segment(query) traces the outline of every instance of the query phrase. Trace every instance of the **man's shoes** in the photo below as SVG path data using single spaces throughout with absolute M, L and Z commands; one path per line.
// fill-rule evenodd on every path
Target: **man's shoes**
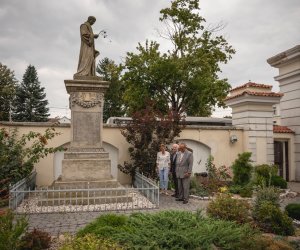
M 178 198 L 178 195 L 174 194 L 173 194 L 170 196 L 177 198 Z
M 176 197 L 176 201 L 185 201 L 183 199 L 177 198 Z
M 188 200 L 183 200 L 183 204 L 187 204 L 188 202 Z

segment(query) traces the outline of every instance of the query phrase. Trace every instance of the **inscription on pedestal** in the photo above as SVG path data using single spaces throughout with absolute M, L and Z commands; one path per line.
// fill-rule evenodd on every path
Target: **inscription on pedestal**
M 73 112 L 73 118 L 72 116 L 74 126 L 73 129 L 73 141 L 76 142 L 82 142 L 87 145 L 94 145 L 100 141 L 100 133 L 99 129 L 100 123 L 100 113 L 92 112 Z

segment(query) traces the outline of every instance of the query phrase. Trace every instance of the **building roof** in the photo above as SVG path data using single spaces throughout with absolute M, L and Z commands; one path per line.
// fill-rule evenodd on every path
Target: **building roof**
M 294 131 L 285 126 L 274 125 L 273 128 L 273 132 L 276 133 L 295 133 Z
M 230 90 L 233 91 L 244 88 L 252 87 L 261 88 L 272 89 L 272 85 L 261 84 L 259 83 L 249 82 L 247 83 L 232 89 Z
M 243 91 L 243 92 L 236 95 L 230 96 L 229 96 L 224 100 L 228 100 L 233 99 L 240 96 L 247 95 L 254 96 L 271 97 L 279 97 L 283 96 L 283 93 L 266 92 L 255 92 L 247 90 Z

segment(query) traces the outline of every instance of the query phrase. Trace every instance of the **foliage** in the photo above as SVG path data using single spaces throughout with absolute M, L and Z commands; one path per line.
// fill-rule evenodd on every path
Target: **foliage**
M 233 194 L 238 194 L 242 197 L 252 197 L 253 193 L 253 185 L 250 183 L 248 183 L 248 184 L 244 186 L 238 185 L 230 185 L 229 188 L 229 192 Z
M 280 176 L 279 176 L 275 175 L 277 176 L 272 176 L 271 179 L 271 185 L 276 186 L 274 187 L 278 187 L 282 189 L 286 189 L 287 187 L 287 181 L 285 180 Z
M 218 168 L 216 166 L 214 163 L 214 159 L 213 156 L 209 156 L 205 165 L 209 180 L 208 181 L 205 185 L 210 192 L 216 192 L 218 191 L 220 187 L 224 186 L 224 182 L 226 182 L 230 177 L 229 169 L 224 165 Z
M 21 241 L 21 237 L 22 235 L 26 230 L 28 223 L 25 217 L 15 217 L 14 213 L 9 210 L 7 210 L 5 214 L 1 215 L 0 216 L 0 249 L 3 250 L 14 250 L 18 249 L 19 246 Z
M 279 207 L 279 191 L 275 187 L 269 186 L 271 187 L 267 187 L 261 188 L 257 191 L 256 196 L 254 203 L 254 215 L 259 208 L 263 202 L 269 202 L 274 205 L 274 206 Z
M 300 220 L 300 204 L 298 203 L 292 203 L 288 204 L 285 208 L 286 213 L 287 211 L 288 216 L 294 219 L 299 220 Z
M 46 146 L 49 140 L 53 139 L 53 138 L 60 133 L 55 132 L 55 128 L 49 128 L 45 130 L 44 134 L 37 132 L 29 132 L 28 134 L 24 134 L 19 137 L 16 129 L 10 130 L 3 128 L 0 131 L 0 189 L 2 197 L 8 194 L 7 192 L 9 184 L 13 184 L 17 182 L 25 177 L 30 174 L 33 168 L 34 164 L 38 162 L 42 158 L 43 158 L 49 154 L 63 149 L 60 147 L 54 147 L 56 148 Z
M 260 186 L 270 186 L 271 184 L 271 180 L 273 176 L 277 175 L 278 169 L 279 168 L 275 165 L 262 164 L 254 167 L 254 183 Z
M 275 238 L 271 236 L 264 235 L 264 236 L 257 237 L 254 239 L 257 250 L 292 250 L 294 249 L 288 242 L 281 239 Z
M 15 94 L 17 80 L 16 79 L 13 71 L 12 71 L 5 65 L 1 63 L 0 64 L 0 121 L 7 121 L 9 120 L 9 116 L 10 108 L 12 102 Z
M 169 49 L 165 53 L 161 51 L 157 42 L 147 40 L 143 46 L 140 42 L 137 47 L 137 52 L 133 52 L 127 53 L 124 66 L 125 70 L 123 79 L 125 87 L 124 97 L 124 101 L 127 108 L 126 113 L 129 115 L 146 107 L 145 100 L 155 101 L 157 105 L 156 108 L 166 114 L 170 107 L 173 112 L 180 113 L 185 112 L 189 115 L 200 116 L 207 116 L 211 114 L 212 107 L 216 105 L 221 106 L 225 105 L 223 101 L 227 95 L 230 88 L 227 79 L 219 79 L 218 75 L 221 71 L 220 65 L 225 64 L 230 60 L 235 51 L 227 42 L 223 36 L 216 36 L 217 29 L 205 27 L 205 19 L 199 15 L 200 8 L 199 4 L 199 0 L 173 0 L 170 6 L 161 10 L 161 14 L 160 21 L 163 23 L 166 30 L 159 34 L 168 40 L 170 45 Z
M 294 230 L 293 223 L 291 218 L 289 218 L 287 214 L 282 212 L 279 207 L 275 206 L 272 202 L 268 201 L 263 201 L 260 205 L 256 210 L 255 215 L 254 217 L 258 226 L 266 232 L 275 233 L 275 234 L 284 235 L 292 235 L 294 234 Z
M 203 185 L 198 182 L 195 176 L 194 175 L 191 179 L 190 184 L 190 194 L 203 197 L 204 196 L 208 196 L 209 194 L 209 190 Z
M 242 187 L 239 192 L 240 196 L 243 197 L 248 197 L 248 198 L 252 197 L 253 193 L 253 189 L 252 185 L 248 184 L 247 185 Z
M 178 137 L 182 127 L 178 124 L 181 119 L 181 116 L 170 111 L 167 115 L 163 115 L 160 111 L 155 110 L 154 103 L 148 103 L 148 106 L 144 109 L 132 115 L 132 121 L 128 122 L 126 125 L 121 127 L 121 132 L 131 146 L 129 149 L 130 157 L 133 163 L 125 163 L 124 166 L 118 166 L 121 171 L 134 177 L 134 175 L 137 168 L 146 175 L 152 178 L 156 178 L 155 166 L 157 153 L 159 150 L 159 145 L 162 143 L 169 145 L 177 135 Z
M 44 122 L 48 120 L 49 113 L 49 108 L 47 108 L 48 102 L 45 98 L 46 98 L 45 88 L 40 86 L 41 85 L 38 79 L 37 72 L 34 66 L 29 65 L 26 70 L 23 76 L 23 80 L 21 84 L 17 87 L 16 96 L 14 104 L 13 115 L 13 120 L 16 121 Z
M 78 233 L 79 237 L 89 234 L 94 234 L 100 239 L 109 239 L 122 245 L 125 244 L 130 249 L 210 249 L 213 245 L 222 249 L 256 249 L 252 239 L 259 234 L 248 225 L 239 225 L 233 222 L 204 218 L 201 214 L 183 211 L 164 211 L 156 213 L 138 213 L 132 214 L 127 217 L 123 215 L 102 215 Z
M 112 241 L 107 239 L 101 239 L 97 238 L 94 234 L 86 234 L 85 236 L 73 238 L 74 237 L 67 237 L 66 241 L 64 243 L 59 249 L 60 250 L 94 250 L 98 249 L 105 250 L 119 250 L 123 249 L 123 248 Z
M 230 196 L 231 195 L 225 194 L 219 194 L 216 199 L 211 201 L 208 206 L 207 209 L 207 214 L 211 217 L 213 218 L 227 220 L 236 222 L 242 224 L 250 221 L 250 206 L 247 201 L 235 199 Z
M 233 175 L 233 181 L 235 185 L 240 185 L 242 186 L 247 185 L 250 181 L 253 168 L 252 164 L 249 162 L 251 162 L 250 157 L 251 159 L 251 152 L 245 152 L 241 154 L 238 154 L 238 158 L 235 160 L 232 166 Z
M 103 78 L 103 80 L 111 82 L 110 83 L 109 87 L 104 97 L 105 100 L 103 110 L 103 119 L 105 123 L 109 117 L 119 117 L 125 114 L 123 101 L 122 100 L 122 95 L 124 91 L 124 87 L 121 80 L 121 76 L 122 66 L 120 65 L 116 65 L 113 60 L 107 59 L 109 58 L 105 58 L 99 62 L 97 66 L 96 70 Z
M 19 249 L 22 250 L 35 250 L 48 249 L 50 246 L 51 241 L 51 237 L 48 233 L 34 228 L 34 230 L 30 232 L 26 232 L 24 236 L 22 237 L 21 242 Z

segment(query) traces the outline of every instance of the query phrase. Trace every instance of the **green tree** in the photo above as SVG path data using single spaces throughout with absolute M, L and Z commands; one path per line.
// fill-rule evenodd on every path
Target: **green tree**
M 8 193 L 8 188 L 10 184 L 14 184 L 25 177 L 32 172 L 34 166 L 40 159 L 45 157 L 49 154 L 59 151 L 64 149 L 61 147 L 47 147 L 48 141 L 49 141 L 59 134 L 54 128 L 47 128 L 44 133 L 35 132 L 31 131 L 26 134 L 18 135 L 17 129 L 9 129 L 2 128 L 0 131 L 0 203 L 2 199 L 7 199 Z
M 122 96 L 124 89 L 121 81 L 121 77 L 122 65 L 116 65 L 114 61 L 107 58 L 105 58 L 98 63 L 96 71 L 102 76 L 105 81 L 109 81 L 110 83 L 109 89 L 107 91 L 104 96 L 105 100 L 103 110 L 103 119 L 105 123 L 109 117 L 119 116 L 123 116 L 125 112 L 124 109 L 124 105 L 122 100 Z
M 44 122 L 48 120 L 49 114 L 49 108 L 47 108 L 48 102 L 46 99 L 45 88 L 41 86 L 40 81 L 39 83 L 37 72 L 34 66 L 29 65 L 26 70 L 23 76 L 23 81 L 18 87 L 16 92 L 16 96 L 14 106 L 14 113 L 13 117 L 14 121 L 23 121 L 40 122 Z
M 240 154 L 238 154 L 238 158 L 234 161 L 231 167 L 233 171 L 233 180 L 234 184 L 243 186 L 247 185 L 250 181 L 253 169 L 253 167 L 251 163 L 252 162 L 251 157 L 252 153 L 250 152 L 244 152 Z
M 127 53 L 125 64 L 124 82 L 125 86 L 124 101 L 127 107 L 128 115 L 145 107 L 145 100 L 150 99 L 155 101 L 161 111 L 167 112 L 170 107 L 174 111 L 179 113 L 184 111 L 189 115 L 194 115 L 207 116 L 211 114 L 212 107 L 216 105 L 220 107 L 225 107 L 223 100 L 227 95 L 230 88 L 227 79 L 219 79 L 218 75 L 221 71 L 220 64 L 226 64 L 231 57 L 235 52 L 233 48 L 229 45 L 224 37 L 216 35 L 216 29 L 205 28 L 205 19 L 199 15 L 199 0 L 173 0 L 170 7 L 160 10 L 161 15 L 160 20 L 164 23 L 166 30 L 160 34 L 169 41 L 171 45 L 169 50 L 165 53 L 161 53 L 158 42 L 152 41 L 146 41 L 144 46 L 139 42 L 136 53 Z
M 7 66 L 0 63 L 0 120 L 4 121 L 8 121 L 9 119 L 10 106 L 13 100 L 15 93 L 17 80 L 16 79 L 13 71 L 10 70 Z

